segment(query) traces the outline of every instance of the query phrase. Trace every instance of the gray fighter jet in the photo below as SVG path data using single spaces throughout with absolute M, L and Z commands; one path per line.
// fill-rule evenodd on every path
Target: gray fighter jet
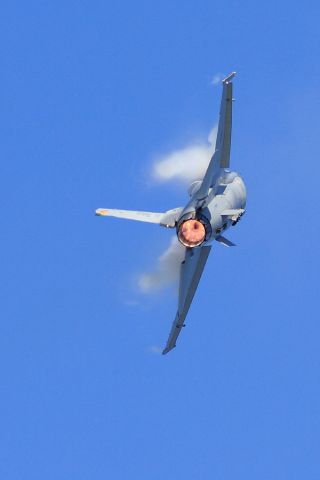
M 222 81 L 223 87 L 217 136 L 215 150 L 203 179 L 193 182 L 189 188 L 190 199 L 186 206 L 161 213 L 108 209 L 96 209 L 96 215 L 108 216 L 153 223 L 169 228 L 175 228 L 180 242 L 185 248 L 185 258 L 181 264 L 178 308 L 163 355 L 167 353 L 176 346 L 176 342 L 181 330 L 185 325 L 185 320 L 214 241 L 229 247 L 235 245 L 223 235 L 230 226 L 236 225 L 245 211 L 246 199 L 246 191 L 244 183 L 239 174 L 229 170 L 230 164 L 231 133 L 232 119 L 232 81 L 235 71 Z

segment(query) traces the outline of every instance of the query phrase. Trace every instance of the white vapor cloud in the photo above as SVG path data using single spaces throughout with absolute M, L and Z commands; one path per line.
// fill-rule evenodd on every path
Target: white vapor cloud
M 216 86 L 217 85 L 225 78 L 225 75 L 220 73 L 218 73 L 214 75 L 211 81 L 211 84 Z
M 184 148 L 176 150 L 158 159 L 153 166 L 153 177 L 159 181 L 165 182 L 173 180 L 179 180 L 185 182 L 191 182 L 197 180 L 202 179 L 210 160 L 214 150 L 217 131 L 217 125 L 210 132 L 208 139 L 208 143 L 203 144 L 199 143 L 192 144 Z
M 180 265 L 184 258 L 184 247 L 179 242 L 177 238 L 173 236 L 169 247 L 165 251 L 158 259 L 157 266 L 153 272 L 141 274 L 138 280 L 139 289 L 144 293 L 148 293 L 162 289 L 173 283 L 178 279 L 179 273 Z
M 202 179 L 204 175 L 214 150 L 217 133 L 217 126 L 212 128 L 209 134 L 207 143 L 195 143 L 181 149 L 176 150 L 158 159 L 153 167 L 153 177 L 157 180 L 163 182 L 178 180 L 187 183 L 197 180 Z M 138 279 L 138 286 L 141 292 L 148 293 L 158 291 L 177 281 L 179 276 L 181 262 L 183 261 L 185 248 L 179 242 L 176 236 L 173 237 L 169 246 L 158 259 L 153 271 L 149 273 L 142 273 Z
M 164 348 L 162 348 L 158 346 L 150 346 L 148 349 L 149 352 L 156 354 L 161 354 L 163 349 Z

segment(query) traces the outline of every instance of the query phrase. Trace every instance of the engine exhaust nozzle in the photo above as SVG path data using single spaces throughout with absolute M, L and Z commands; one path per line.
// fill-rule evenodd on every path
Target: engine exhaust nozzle
M 195 247 L 201 245 L 204 241 L 206 236 L 206 232 L 204 224 L 198 220 L 193 219 L 189 219 L 181 223 L 178 230 L 178 239 L 184 246 L 189 247 Z

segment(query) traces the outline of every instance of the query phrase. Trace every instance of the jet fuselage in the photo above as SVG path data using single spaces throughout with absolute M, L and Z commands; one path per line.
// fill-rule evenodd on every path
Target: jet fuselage
M 210 190 L 208 196 L 202 200 L 197 197 L 197 193 L 201 185 L 201 181 L 192 183 L 189 188 L 190 200 L 182 212 L 177 223 L 177 235 L 180 242 L 185 246 L 190 248 L 202 245 L 211 245 L 214 240 L 221 236 L 224 231 L 228 229 L 231 225 L 235 225 L 241 217 L 241 213 L 234 215 L 222 215 L 222 213 L 233 210 L 244 210 L 246 203 L 246 189 L 242 178 L 238 173 L 222 170 L 221 174 L 214 185 Z

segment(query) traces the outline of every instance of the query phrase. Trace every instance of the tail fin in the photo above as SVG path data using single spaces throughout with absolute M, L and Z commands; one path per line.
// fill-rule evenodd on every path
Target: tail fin
M 126 210 L 110 209 L 98 208 L 95 213 L 99 216 L 107 216 L 120 218 L 138 221 L 158 224 L 164 226 L 173 228 L 183 208 L 178 208 L 162 213 Z

